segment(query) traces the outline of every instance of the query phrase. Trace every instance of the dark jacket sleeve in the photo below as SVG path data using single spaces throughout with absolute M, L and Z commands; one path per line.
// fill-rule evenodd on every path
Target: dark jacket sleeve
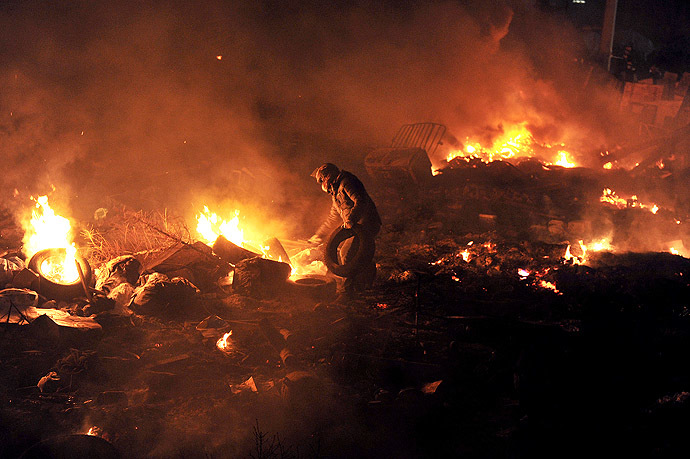
M 315 234 L 320 237 L 324 238 L 328 236 L 341 222 L 341 218 L 338 209 L 337 205 L 333 202 L 330 209 L 329 214 L 327 218 L 324 222 L 318 229 Z
M 370 199 L 364 187 L 359 180 L 352 177 L 346 177 L 342 183 L 342 189 L 353 203 L 348 216 L 343 216 L 352 224 L 359 222 L 363 215 Z

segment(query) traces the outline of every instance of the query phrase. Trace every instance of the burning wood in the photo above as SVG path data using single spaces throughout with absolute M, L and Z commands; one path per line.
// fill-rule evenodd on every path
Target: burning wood
M 485 163 L 489 163 L 498 160 L 507 160 L 521 158 L 543 158 L 545 166 L 554 165 L 569 168 L 576 166 L 571 154 L 563 149 L 564 145 L 539 144 L 527 127 L 525 122 L 503 129 L 502 134 L 494 138 L 490 146 L 483 146 L 480 142 L 467 138 L 462 149 L 450 151 L 445 159 L 446 163 L 451 163 L 457 158 L 467 161 L 478 159 Z M 437 174 L 440 169 L 436 169 Z
M 636 207 L 649 210 L 652 214 L 656 214 L 659 210 L 659 208 L 656 204 L 648 205 L 640 203 L 637 196 L 633 194 L 629 199 L 620 198 L 614 191 L 609 188 L 605 188 L 600 198 L 600 202 L 613 204 L 615 206 L 620 209 L 627 208 L 634 208 Z
M 251 251 L 243 248 L 225 238 L 223 235 L 219 235 L 215 240 L 213 244 L 213 251 L 224 260 L 229 263 L 235 264 L 244 259 L 260 256 L 260 254 Z

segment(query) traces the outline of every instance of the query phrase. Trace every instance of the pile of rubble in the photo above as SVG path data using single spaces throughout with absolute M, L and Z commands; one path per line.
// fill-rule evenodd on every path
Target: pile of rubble
M 214 456 L 297 457 L 297 451 L 310 451 L 314 457 L 454 455 L 525 456 L 560 450 L 558 443 L 581 439 L 575 450 L 582 453 L 607 435 L 628 452 L 655 451 L 659 444 L 674 453 L 684 448 L 674 424 L 687 410 L 690 375 L 681 363 L 683 348 L 690 343 L 687 302 L 690 260 L 667 252 L 581 252 L 576 241 L 599 230 L 602 222 L 613 224 L 619 239 L 630 230 L 633 217 L 650 213 L 638 206 L 608 207 L 598 199 L 612 177 L 603 172 L 502 164 L 461 163 L 433 178 L 420 193 L 400 197 L 394 189 L 373 190 L 385 221 L 377 246 L 378 276 L 373 289 L 348 303 L 334 302 L 336 283 L 314 286 L 294 285 L 287 264 L 259 258 L 222 240 L 212 247 L 192 241 L 112 257 L 97 264 L 94 282 L 80 299 L 51 300 L 32 287 L 35 278 L 18 252 L 2 256 L 2 303 L 7 311 L 0 354 L 5 370 L 0 378 L 3 425 L 13 426 L 1 436 L 2 456 L 15 457 L 42 440 L 96 433 L 125 456 L 207 455 Z M 672 237 L 683 239 L 683 227 L 670 212 L 652 216 L 678 231 Z

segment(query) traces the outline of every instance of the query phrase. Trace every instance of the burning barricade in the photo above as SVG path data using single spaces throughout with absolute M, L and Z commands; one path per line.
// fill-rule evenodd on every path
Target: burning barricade
M 427 185 L 423 206 L 411 207 L 420 203 L 382 202 L 382 208 L 402 207 L 401 216 L 384 212 L 376 287 L 363 300 L 346 304 L 333 303 L 338 280 L 327 274 L 323 251 L 300 240 L 279 239 L 250 229 L 240 212 L 233 210 L 221 217 L 207 208 L 197 214 L 196 232 L 174 222 L 174 217 L 112 209 L 82 236 L 82 245 L 70 242 L 47 248 L 67 257 L 70 245 L 90 261 L 73 278 L 63 269 L 56 281 L 79 285 L 71 294 L 50 304 L 64 315 L 91 315 L 107 338 L 94 346 L 99 351 L 51 355 L 54 368 L 42 361 L 37 389 L 43 398 L 66 392 L 88 398 L 81 408 L 110 419 L 155 405 L 172 413 L 165 421 L 182 424 L 205 410 L 227 411 L 230 403 L 277 405 L 291 415 L 305 407 L 317 412 L 332 380 L 363 390 L 356 397 L 373 412 L 413 413 L 430 407 L 472 410 L 484 386 L 515 377 L 517 388 L 504 389 L 515 405 L 533 415 L 536 385 L 530 364 L 542 339 L 567 356 L 604 313 L 674 317 L 682 316 L 690 267 L 683 256 L 682 233 L 682 218 L 648 195 L 631 193 L 603 169 L 597 172 L 531 160 L 513 165 L 507 161 L 453 158 Z M 3 279 L 18 283 L 21 273 L 45 277 L 55 271 L 7 252 Z M 41 305 L 47 293 L 29 279 L 26 290 L 6 292 L 23 313 Z M 655 253 L 628 253 L 635 245 L 630 235 L 641 228 L 643 237 L 652 234 L 652 225 L 678 230 L 637 248 Z M 119 428 L 119 445 L 146 429 L 143 423 Z M 88 392 L 92 382 L 98 382 L 98 393 Z

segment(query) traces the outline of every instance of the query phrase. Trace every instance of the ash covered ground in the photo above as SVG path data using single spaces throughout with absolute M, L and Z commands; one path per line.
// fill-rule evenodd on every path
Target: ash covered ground
M 173 298 L 148 314 L 123 315 L 108 308 L 90 310 L 84 300 L 45 304 L 96 320 L 102 329 L 85 332 L 36 320 L 29 325 L 3 324 L 1 345 L 2 457 L 18 457 L 40 441 L 89 432 L 105 440 L 123 457 L 492 457 L 579 456 L 596 453 L 666 457 L 688 453 L 681 426 L 688 413 L 690 378 L 684 358 L 690 339 L 688 301 L 690 261 L 660 248 L 666 243 L 684 240 L 683 226 L 664 208 L 655 213 L 638 205 L 619 207 L 598 200 L 603 184 L 610 184 L 614 173 L 553 167 L 539 170 L 502 164 L 462 164 L 447 169 L 423 190 L 370 186 L 385 221 L 377 246 L 378 277 L 373 288 L 354 300 L 338 302 L 292 290 L 236 293 L 231 287 L 210 283 L 187 296 Z M 592 239 L 605 233 L 620 246 L 628 247 L 657 233 L 656 250 L 583 252 L 577 238 Z M 291 355 L 287 360 L 271 342 L 266 323 L 274 330 L 284 329 Z M 8 213 L 2 235 L 9 250 L 22 239 Z M 231 329 L 227 351 L 220 351 L 215 342 Z M 94 269 L 106 262 L 92 249 Z M 53 370 L 58 376 L 38 387 L 39 381 Z M 632 186 L 636 182 L 627 174 L 623 182 Z M 113 225 L 126 216 L 113 213 Z

